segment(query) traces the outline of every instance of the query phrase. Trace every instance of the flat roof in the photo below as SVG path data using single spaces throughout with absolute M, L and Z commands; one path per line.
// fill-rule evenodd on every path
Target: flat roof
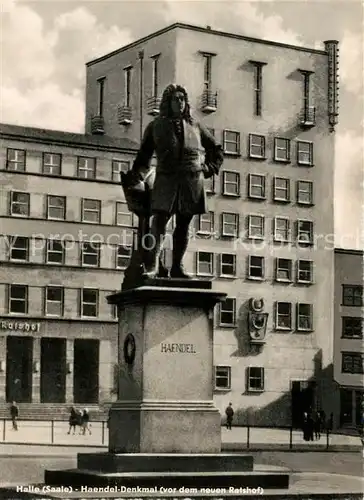
M 344 254 L 364 256 L 364 250 L 354 249 L 336 248 L 334 250 L 335 253 L 340 254 Z
M 137 143 L 126 138 L 119 138 L 102 135 L 97 135 L 76 133 L 54 130 L 0 123 L 0 137 L 3 139 L 21 140 L 29 142 L 40 142 L 65 146 L 74 146 L 104 150 L 120 150 L 132 152 L 134 153 L 139 147 Z
M 128 50 L 148 41 L 153 38 L 161 35 L 177 28 L 204 33 L 253 42 L 301 51 L 306 52 L 327 55 L 327 51 L 304 47 L 278 42 L 251 37 L 222 31 L 214 30 L 209 27 L 204 27 L 177 22 L 162 29 L 152 33 L 112 52 L 90 61 L 86 63 L 86 66 L 90 66 L 115 55 Z

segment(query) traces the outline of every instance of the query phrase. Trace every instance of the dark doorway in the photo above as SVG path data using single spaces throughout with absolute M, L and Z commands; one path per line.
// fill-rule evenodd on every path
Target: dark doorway
M 33 352 L 33 338 L 29 337 L 11 336 L 7 336 L 7 343 L 6 368 L 6 398 L 8 402 L 14 401 L 22 403 L 27 403 L 32 401 Z
M 314 389 L 315 385 L 313 382 L 301 381 L 292 381 L 291 390 L 292 412 L 292 426 L 295 428 L 302 428 L 303 416 L 304 412 L 308 412 L 310 409 L 313 410 L 314 396 Z
M 66 381 L 66 339 L 52 338 L 41 338 L 41 367 L 40 390 L 41 403 L 65 403 Z
M 74 403 L 98 403 L 99 395 L 99 340 L 90 340 L 78 339 L 74 341 Z

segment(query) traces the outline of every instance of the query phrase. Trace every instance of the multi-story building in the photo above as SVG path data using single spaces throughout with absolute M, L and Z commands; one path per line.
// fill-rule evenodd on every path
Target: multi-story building
M 363 273 L 364 255 L 363 251 L 339 249 L 335 249 L 335 294 L 334 317 L 334 378 L 340 389 L 340 407 L 334 412 L 337 422 L 337 426 L 344 427 L 360 427 L 363 409 L 364 361 L 363 328 L 364 315 L 363 300 Z
M 168 83 L 177 82 L 187 87 L 194 115 L 208 127 L 223 145 L 225 161 L 218 179 L 206 183 L 210 213 L 196 218 L 185 263 L 188 271 L 199 277 L 212 278 L 214 288 L 227 292 L 228 298 L 215 312 L 215 400 L 222 411 L 230 400 L 236 411 L 236 422 L 244 423 L 250 414 L 255 423 L 298 424 L 305 409 L 316 406 L 324 409 L 327 414 L 332 411 L 333 359 L 333 307 L 334 285 L 333 212 L 334 127 L 337 120 L 337 41 L 325 42 L 325 50 L 313 50 L 180 24 L 176 24 L 87 64 L 86 107 L 86 139 L 76 139 L 93 145 L 93 155 L 101 157 L 99 183 L 76 179 L 80 174 L 70 173 L 70 179 L 52 177 L 9 171 L 13 164 L 5 160 L 2 174 L 9 183 L 9 191 L 31 191 L 37 201 L 47 193 L 79 199 L 82 211 L 82 197 L 101 202 L 92 221 L 94 231 L 115 231 L 112 206 L 121 196 L 120 188 L 111 183 L 112 160 L 126 160 L 133 141 L 139 141 L 146 124 L 157 114 L 162 90 Z M 103 259 L 101 269 L 84 269 L 85 258 L 76 268 L 58 267 L 55 284 L 48 265 L 42 263 L 36 277 L 44 276 L 40 286 L 68 283 L 71 299 L 67 312 L 57 324 L 66 324 L 71 336 L 68 318 L 77 316 L 76 289 L 88 286 L 108 292 L 119 287 L 120 274 L 115 272 L 115 261 L 109 248 L 101 253 L 98 258 Z M 9 202 L 3 202 L 2 213 L 7 225 L 4 235 L 30 237 L 31 226 L 9 215 Z M 87 156 L 72 138 L 64 147 L 68 170 L 78 166 L 71 156 Z M 67 204 L 69 224 L 59 223 L 64 231 L 86 228 L 81 215 Z M 21 273 L 18 279 L 39 290 L 32 267 L 13 265 L 14 273 Z M 109 343 L 100 362 L 112 367 L 109 356 L 117 357 Z M 38 162 L 28 155 L 32 171 L 42 172 L 41 155 L 38 151 Z M 35 303 L 22 317 L 40 318 L 40 312 Z M 99 307 L 108 311 L 97 320 L 105 322 L 110 312 L 99 293 Z M 9 270 L 9 243 L 1 252 Z M 99 391 L 99 401 L 106 401 L 112 391 Z M 102 149 L 103 142 L 119 146 L 117 150 Z M 5 305 L 4 316 L 9 315 L 10 298 L 2 300 Z M 8 144 L 9 150 L 25 149 L 13 141 Z M 66 351 L 71 361 L 71 340 L 66 340 Z M 37 233 L 50 222 L 36 223 Z M 69 382 L 67 399 L 71 400 L 72 386 Z M 35 200 L 31 210 L 41 211 Z M 75 263 L 77 251 L 68 257 Z M 31 376 L 39 385 L 39 373 Z M 9 284 L 9 273 L 1 281 Z M 96 191 L 83 193 L 86 186 Z M 111 382 L 103 382 L 104 386 L 112 387 Z M 87 322 L 92 327 L 99 321 Z
M 337 41 L 325 41 L 325 50 L 312 50 L 181 24 L 175 24 L 87 64 L 86 107 L 86 130 L 139 141 L 144 126 L 157 114 L 162 90 L 172 81 L 186 86 L 195 116 L 207 126 L 222 143 L 225 156 L 223 169 L 215 184 L 209 184 L 209 213 L 196 220 L 195 233 L 186 261 L 191 272 L 214 279 L 214 286 L 228 293 L 229 298 L 217 311 L 215 336 L 216 402 L 222 410 L 230 400 L 237 410 L 237 421 L 244 422 L 250 413 L 256 422 L 298 423 L 305 407 L 320 406 L 329 413 L 332 376 L 333 350 L 333 295 L 334 291 L 333 204 L 334 129 L 337 118 Z M 251 300 L 262 298 L 265 312 L 259 318 L 261 328 L 255 328 L 248 311 L 260 304 Z
M 120 185 L 119 169 L 127 169 L 135 153 L 135 144 L 126 139 L 114 139 L 8 125 L 1 125 L 0 171 L 1 181 L 0 216 L 1 224 L 0 247 L 0 402 L 16 400 L 21 403 L 96 403 L 112 399 L 115 388 L 114 374 L 117 331 L 115 311 L 107 304 L 106 296 L 120 289 L 124 269 L 128 262 L 135 223 L 127 209 Z

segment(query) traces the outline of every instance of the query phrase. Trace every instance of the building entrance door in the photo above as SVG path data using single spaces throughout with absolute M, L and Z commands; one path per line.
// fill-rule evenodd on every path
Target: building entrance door
M 314 396 L 314 383 L 309 382 L 305 381 L 292 381 L 291 390 L 292 418 L 292 426 L 295 428 L 302 428 L 303 416 L 304 412 L 308 412 L 310 409 L 313 410 Z
M 41 403 L 64 403 L 66 394 L 66 339 L 54 338 L 41 338 L 41 365 L 40 388 Z
M 32 401 L 33 348 L 33 337 L 7 336 L 7 343 L 6 366 L 6 398 L 8 402 L 14 401 L 22 403 L 27 403 Z
M 98 340 L 76 339 L 74 342 L 74 403 L 98 403 L 99 397 L 99 346 L 100 342 Z

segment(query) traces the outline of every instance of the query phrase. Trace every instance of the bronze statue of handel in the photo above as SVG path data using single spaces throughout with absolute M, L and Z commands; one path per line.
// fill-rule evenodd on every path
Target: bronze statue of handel
M 188 245 L 189 225 L 194 215 L 206 213 L 207 209 L 204 185 L 204 179 L 218 174 L 223 161 L 222 148 L 205 128 L 191 117 L 187 91 L 179 85 L 169 85 L 165 90 L 162 97 L 159 116 L 149 123 L 145 131 L 141 145 L 131 170 L 127 175 L 129 187 L 131 190 L 143 181 L 150 168 L 150 162 L 154 152 L 157 158 L 157 163 L 154 183 L 151 194 L 151 208 L 152 218 L 150 236 L 152 243 L 148 242 L 147 256 L 144 263 L 144 277 L 153 278 L 158 276 L 160 255 L 167 224 L 172 215 L 176 214 L 176 224 L 173 236 L 173 259 L 170 274 L 171 278 L 187 279 L 191 277 L 183 270 L 182 261 Z

